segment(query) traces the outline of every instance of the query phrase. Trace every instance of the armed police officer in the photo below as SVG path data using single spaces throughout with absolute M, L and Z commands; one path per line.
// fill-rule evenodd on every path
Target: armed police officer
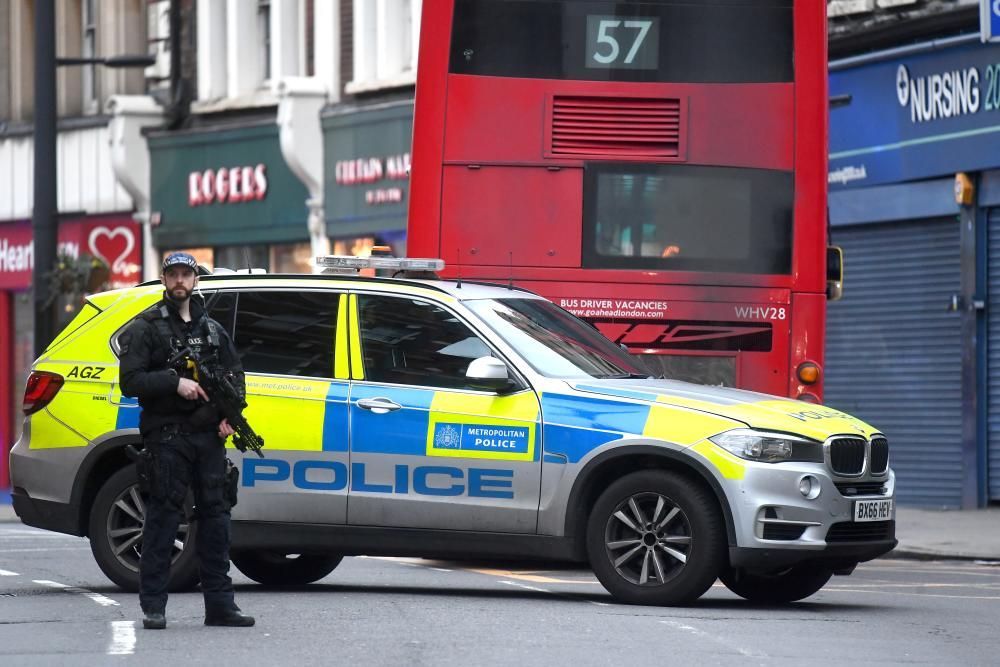
M 235 485 L 229 469 L 224 442 L 235 431 L 210 402 L 205 390 L 183 363 L 183 352 L 216 356 L 220 364 L 231 372 L 242 395 L 245 391 L 243 370 L 227 332 L 206 314 L 201 297 L 191 298 L 198 283 L 197 262 L 190 254 L 173 252 L 163 262 L 161 279 L 165 289 L 164 298 L 153 308 L 139 315 L 121 337 L 120 384 L 124 395 L 137 397 L 142 410 L 140 420 L 144 448 L 139 460 L 140 483 L 149 493 L 144 524 L 140 564 L 140 597 L 144 628 L 161 629 L 166 627 L 165 611 L 172 550 L 188 488 L 193 487 L 197 525 L 196 546 L 205 608 L 205 625 L 253 626 L 254 618 L 241 612 L 234 600 L 233 584 L 229 576 L 230 510 L 235 501 Z

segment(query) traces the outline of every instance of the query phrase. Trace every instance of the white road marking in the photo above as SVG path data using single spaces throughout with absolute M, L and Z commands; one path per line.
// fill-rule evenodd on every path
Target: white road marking
M 88 590 L 48 580 L 31 580 L 35 583 L 66 591 L 72 593 L 80 594 L 103 606 L 120 606 L 119 602 Z
M 112 636 L 111 641 L 107 651 L 107 655 L 129 655 L 134 654 L 136 639 L 134 621 L 111 621 Z
M 365 556 L 363 555 L 358 558 L 376 560 L 380 560 L 393 562 L 404 565 L 413 566 L 417 566 L 442 572 L 451 572 L 454 570 L 429 565 L 427 561 L 423 559 L 408 557 L 381 557 Z
M 0 576 L 19 576 L 18 573 L 10 571 L 0 569 Z
M 554 594 L 553 592 L 539 587 L 532 586 L 518 582 L 511 581 L 507 580 L 500 580 L 499 583 L 513 586 L 532 591 L 546 593 L 550 594 Z
M 552 591 L 538 587 L 532 586 L 518 582 L 506 580 L 499 580 L 500 583 L 532 591 L 546 593 L 558 597 L 579 601 L 579 598 L 563 593 Z M 605 603 L 592 600 L 586 600 L 591 604 L 598 606 L 609 606 L 608 603 Z
M 676 629 L 688 632 L 694 636 L 714 642 L 732 650 L 736 651 L 741 655 L 745 657 L 764 659 L 770 658 L 767 654 L 761 651 L 757 651 L 734 645 L 727 641 L 723 638 L 701 630 L 680 621 L 666 620 L 660 620 L 661 623 Z

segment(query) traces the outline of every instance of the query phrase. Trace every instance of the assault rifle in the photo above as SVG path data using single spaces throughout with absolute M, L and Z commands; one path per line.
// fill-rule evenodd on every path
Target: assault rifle
M 215 353 L 202 358 L 189 347 L 184 347 L 173 355 L 167 362 L 169 367 L 192 370 L 194 377 L 208 396 L 210 404 L 216 407 L 234 430 L 233 444 L 242 453 L 250 449 L 261 458 L 265 458 L 261 451 L 264 445 L 264 439 L 256 433 L 242 414 L 242 410 L 248 406 L 237 387 L 233 373 L 219 364 Z

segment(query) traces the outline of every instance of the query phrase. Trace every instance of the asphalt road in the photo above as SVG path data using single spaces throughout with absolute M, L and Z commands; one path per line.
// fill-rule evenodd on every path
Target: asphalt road
M 822 592 L 801 603 L 771 608 L 747 604 L 717 583 L 696 605 L 685 608 L 637 607 L 615 604 L 587 570 L 551 566 L 441 562 L 412 559 L 350 558 L 321 583 L 292 590 L 265 589 L 234 571 L 239 605 L 259 619 L 255 629 L 204 628 L 200 594 L 187 592 L 170 597 L 167 631 L 143 631 L 136 597 L 112 586 L 96 567 L 85 540 L 11 524 L 0 524 L 0 665 L 115 665 L 125 660 L 144 665 L 260 664 L 455 665 L 591 665 L 626 664 L 771 665 L 996 665 L 1000 651 L 1000 567 L 981 563 L 881 560 L 861 566 L 851 577 L 835 577 Z

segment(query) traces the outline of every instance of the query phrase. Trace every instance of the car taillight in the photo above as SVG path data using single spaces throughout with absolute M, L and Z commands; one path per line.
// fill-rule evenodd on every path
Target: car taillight
M 62 387 L 64 380 L 62 376 L 54 373 L 41 371 L 32 371 L 27 380 L 24 396 L 22 409 L 25 414 L 29 415 L 45 407 L 55 396 Z

